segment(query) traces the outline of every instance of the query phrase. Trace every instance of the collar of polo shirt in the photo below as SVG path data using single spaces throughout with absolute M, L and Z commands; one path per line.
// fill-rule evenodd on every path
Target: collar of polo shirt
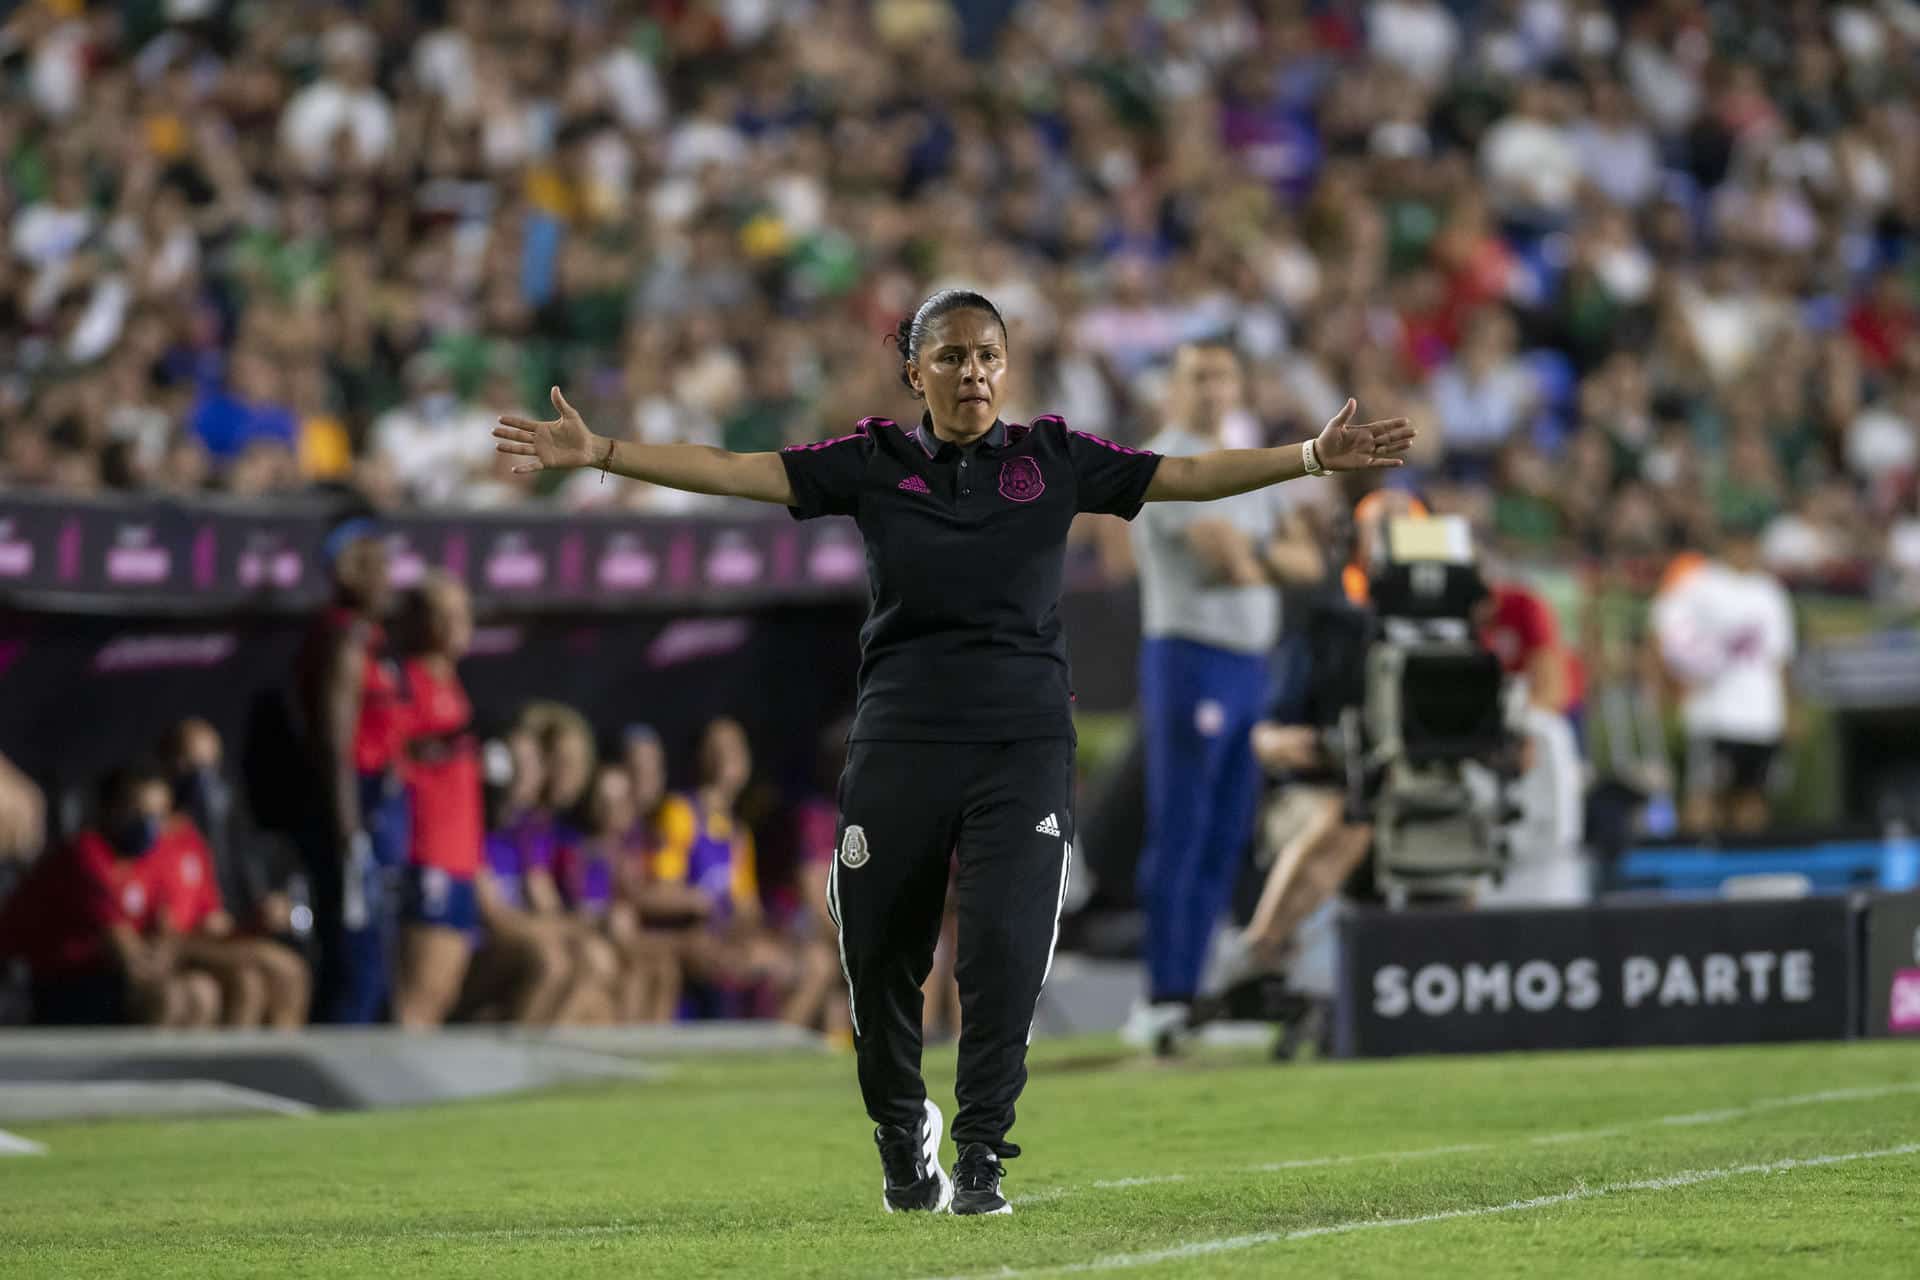
M 932 427 L 930 414 L 923 412 L 922 421 L 912 434 L 929 457 L 938 458 L 944 448 L 962 448 L 952 442 L 943 440 L 936 435 Z M 998 449 L 1004 446 L 1008 432 L 1003 421 L 997 419 L 976 444 L 983 444 L 992 449 Z

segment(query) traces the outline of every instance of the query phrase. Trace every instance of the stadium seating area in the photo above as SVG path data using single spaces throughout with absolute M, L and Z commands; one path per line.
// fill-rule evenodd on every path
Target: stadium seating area
M 1920 24 L 1911 5 L 1276 0 L 728 3 L 156 3 L 26 3 L 4 26 L 2 341 L 0 484 L 254 494 L 343 480 L 384 501 L 498 505 L 537 496 L 493 465 L 484 424 L 560 380 L 601 427 L 753 450 L 808 437 L 898 399 L 878 339 L 925 286 L 964 279 L 1000 299 L 1027 370 L 1016 409 L 1048 409 L 1125 440 L 1150 430 L 1161 358 L 1184 336 L 1230 332 L 1259 369 L 1246 434 L 1284 440 L 1318 425 L 1349 389 L 1371 413 L 1408 412 L 1426 428 L 1418 476 L 1521 547 L 1565 553 L 1652 554 L 1702 538 L 1720 521 L 1767 521 L 1767 556 L 1781 573 L 1910 597 L 1920 588 L 1920 515 L 1913 483 L 1920 396 L 1913 229 L 1920 198 L 1912 61 Z M 540 498 L 568 504 L 698 505 L 662 490 L 564 485 Z
M 1353 393 L 1367 415 L 1415 418 L 1423 436 L 1399 483 L 1472 520 L 1501 559 L 1559 566 L 1587 585 L 1649 590 L 1677 554 L 1713 548 L 1726 529 L 1760 532 L 1763 565 L 1780 581 L 1899 607 L 1920 603 L 1920 128 L 1920 9 L 1911 4 L 1410 0 L 794 0 L 514 0 L 278 4 L 257 0 L 38 1 L 14 7 L 0 31 L 0 492 L 266 496 L 325 486 L 391 511 L 410 506 L 700 512 L 716 500 L 596 477 L 513 476 L 491 450 L 495 415 L 540 404 L 558 382 L 599 430 L 754 451 L 821 436 L 868 412 L 910 413 L 880 339 L 926 289 L 963 282 L 995 298 L 1010 321 L 1019 374 L 1009 417 L 1049 411 L 1129 444 L 1155 432 L 1168 356 L 1183 340 L 1227 336 L 1248 358 L 1250 396 L 1229 434 L 1248 445 L 1305 439 Z M 1585 659 L 1595 731 L 1639 796 L 1673 789 L 1639 699 L 1661 676 L 1637 629 L 1625 647 L 1584 633 L 1565 641 Z M 818 920 L 754 953 L 727 1010 L 779 1012 L 762 980 L 815 981 Z M 47 821 L 36 792 L 0 764 L 0 854 L 33 852 Z M 548 820 L 583 808 L 592 765 L 570 799 L 539 802 Z

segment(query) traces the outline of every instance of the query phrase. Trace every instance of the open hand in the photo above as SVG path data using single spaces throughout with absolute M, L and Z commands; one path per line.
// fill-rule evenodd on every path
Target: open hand
M 598 465 L 607 446 L 589 430 L 578 412 L 566 400 L 556 385 L 549 394 L 559 418 L 546 421 L 534 420 L 514 415 L 502 416 L 493 432 L 498 452 L 528 459 L 515 465 L 512 471 L 519 473 L 578 468 Z
M 1370 468 L 1402 466 L 1416 433 L 1405 417 L 1360 424 L 1352 423 L 1358 403 L 1350 398 L 1317 438 L 1315 450 L 1319 463 L 1329 471 L 1350 471 Z

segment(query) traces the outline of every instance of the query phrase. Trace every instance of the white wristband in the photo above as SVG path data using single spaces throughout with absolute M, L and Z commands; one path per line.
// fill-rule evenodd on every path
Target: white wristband
M 1328 474 L 1326 468 L 1322 466 L 1317 456 L 1314 440 L 1310 439 L 1302 443 L 1302 456 L 1305 473 L 1309 476 L 1322 477 Z

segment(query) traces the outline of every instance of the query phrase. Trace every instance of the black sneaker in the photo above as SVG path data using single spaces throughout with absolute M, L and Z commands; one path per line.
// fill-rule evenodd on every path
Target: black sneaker
M 960 1149 L 953 1176 L 955 1187 L 952 1202 L 952 1213 L 959 1214 L 1010 1215 L 1013 1211 L 1011 1204 L 1000 1192 L 999 1185 L 1005 1169 L 994 1150 L 984 1143 L 972 1143 Z
M 883 1165 L 883 1209 L 887 1212 L 905 1211 L 946 1212 L 953 1199 L 953 1185 L 940 1165 L 938 1154 L 943 1122 L 940 1110 L 928 1099 L 920 1126 L 916 1128 L 878 1126 L 874 1134 Z

